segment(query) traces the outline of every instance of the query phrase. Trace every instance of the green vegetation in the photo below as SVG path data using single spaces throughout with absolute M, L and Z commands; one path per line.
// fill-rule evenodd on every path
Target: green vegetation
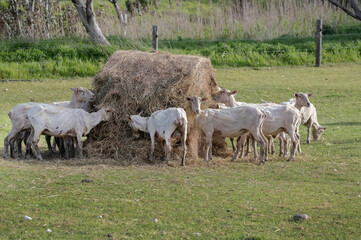
M 109 235 L 116 239 L 358 239 L 361 234 L 360 222 L 361 166 L 360 122 L 361 116 L 359 87 L 360 69 L 358 64 L 330 65 L 319 68 L 305 67 L 215 69 L 216 80 L 220 86 L 238 90 L 237 100 L 249 102 L 259 102 L 261 98 L 277 102 L 287 100 L 296 91 L 313 92 L 311 100 L 317 108 L 319 122 L 327 128 L 320 142 L 305 143 L 305 127 L 301 125 L 302 154 L 289 164 L 286 159 L 273 156 L 264 166 L 257 166 L 251 158 L 230 163 L 228 158 L 215 157 L 208 167 L 201 160 L 193 161 L 193 165 L 184 167 L 147 166 L 116 166 L 112 160 L 102 159 L 71 160 L 47 159 L 43 162 L 24 160 L 8 161 L 0 158 L 0 239 L 106 239 Z M 10 129 L 7 113 L 16 103 L 32 100 L 47 102 L 69 99 L 72 93 L 66 89 L 73 86 L 91 86 L 91 79 L 75 79 L 28 82 L 0 82 L 0 139 L 4 138 Z M 311 220 L 295 222 L 291 219 L 297 213 L 304 213 L 310 216 Z M 23 219 L 25 215 L 32 217 L 32 221 Z M 151 222 L 156 217 L 160 222 Z M 83 182 L 87 178 L 91 183 Z
M 71 77 L 79 77 L 94 76 L 112 53 L 117 49 L 151 51 L 151 41 L 133 41 L 116 37 L 108 37 L 112 45 L 104 47 L 97 46 L 88 40 L 78 38 L 29 41 L 18 40 L 0 42 L 0 79 L 51 79 Z M 281 37 L 281 38 L 267 41 L 241 40 L 221 40 L 215 41 L 179 39 L 175 40 L 160 40 L 159 45 L 160 51 L 176 54 L 187 54 L 204 56 L 210 58 L 214 67 L 241 67 L 288 66 L 313 65 L 315 60 L 315 42 L 314 38 Z M 322 60 L 324 64 L 331 63 L 361 62 L 361 42 L 359 34 L 348 34 L 346 35 L 328 35 L 323 37 L 323 45 Z

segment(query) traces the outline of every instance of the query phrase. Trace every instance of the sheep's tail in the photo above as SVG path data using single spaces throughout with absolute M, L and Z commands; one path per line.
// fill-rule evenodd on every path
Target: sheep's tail
M 175 120 L 175 124 L 179 126 L 183 126 L 185 121 L 184 120 L 183 118 L 178 118 Z

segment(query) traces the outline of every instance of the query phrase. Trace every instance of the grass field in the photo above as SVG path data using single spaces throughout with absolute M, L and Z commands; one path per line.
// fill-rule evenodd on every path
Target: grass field
M 113 160 L 101 159 L 76 160 L 46 159 L 42 162 L 31 160 L 16 160 L 10 161 L 0 158 L 0 239 L 193 239 L 358 239 L 361 235 L 361 106 L 360 84 L 361 68 L 358 64 L 324 66 L 320 68 L 306 67 L 215 69 L 217 82 L 220 86 L 238 90 L 237 101 L 258 102 L 262 99 L 278 102 L 288 100 L 296 91 L 313 92 L 314 96 L 310 99 L 318 109 L 318 119 L 321 125 L 327 128 L 320 142 L 313 142 L 309 145 L 305 144 L 305 127 L 301 126 L 302 154 L 293 162 L 274 156 L 264 166 L 258 166 L 250 159 L 230 163 L 228 159 L 217 157 L 208 166 L 200 162 L 186 167 L 151 166 L 119 166 Z M 33 82 L 0 82 L 0 139 L 4 139 L 11 127 L 6 113 L 17 103 L 32 100 L 46 102 L 70 99 L 71 93 L 68 87 L 91 85 L 91 79 L 54 80 Z M 296 223 L 291 217 L 300 213 L 308 214 L 312 219 Z M 24 215 L 30 216 L 33 220 L 25 220 Z

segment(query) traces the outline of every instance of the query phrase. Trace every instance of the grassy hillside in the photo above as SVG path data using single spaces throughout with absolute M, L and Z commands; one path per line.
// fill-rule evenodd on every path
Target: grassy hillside
M 293 162 L 286 162 L 286 158 L 273 157 L 264 166 L 259 166 L 250 158 L 230 163 L 228 158 L 216 157 L 208 166 L 200 160 L 186 159 L 192 164 L 182 168 L 173 162 L 174 167 L 158 166 L 121 166 L 109 159 L 64 160 L 47 158 L 42 162 L 31 160 L 5 160 L 0 157 L 0 239 L 108 239 L 320 239 L 358 239 L 361 234 L 360 222 L 361 166 L 360 122 L 361 116 L 359 87 L 360 71 L 358 64 L 324 66 L 320 68 L 302 67 L 263 68 L 256 70 L 251 68 L 233 69 L 215 69 L 218 85 L 239 91 L 236 97 L 238 101 L 259 102 L 261 98 L 277 102 L 288 100 L 295 91 L 314 92 L 311 100 L 316 106 L 320 124 L 327 128 L 320 142 L 305 143 L 305 127 L 301 126 L 302 154 Z M 75 79 L 66 81 L 12 82 L 0 82 L 0 90 L 9 89 L 0 93 L 0 140 L 10 129 L 6 112 L 17 103 L 32 100 L 48 102 L 70 98 L 69 87 L 91 85 L 91 79 Z M 298 222 L 292 221 L 293 215 L 303 213 L 311 216 L 310 220 Z M 33 220 L 25 220 L 24 215 L 30 216 Z

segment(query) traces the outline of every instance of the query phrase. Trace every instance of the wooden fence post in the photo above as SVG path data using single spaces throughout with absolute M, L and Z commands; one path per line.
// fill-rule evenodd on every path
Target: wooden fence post
M 320 67 L 321 66 L 321 62 L 322 44 L 322 19 L 318 19 L 317 21 L 316 38 L 316 67 Z
M 153 25 L 153 38 L 152 42 L 153 52 L 158 52 L 158 27 L 157 25 Z

